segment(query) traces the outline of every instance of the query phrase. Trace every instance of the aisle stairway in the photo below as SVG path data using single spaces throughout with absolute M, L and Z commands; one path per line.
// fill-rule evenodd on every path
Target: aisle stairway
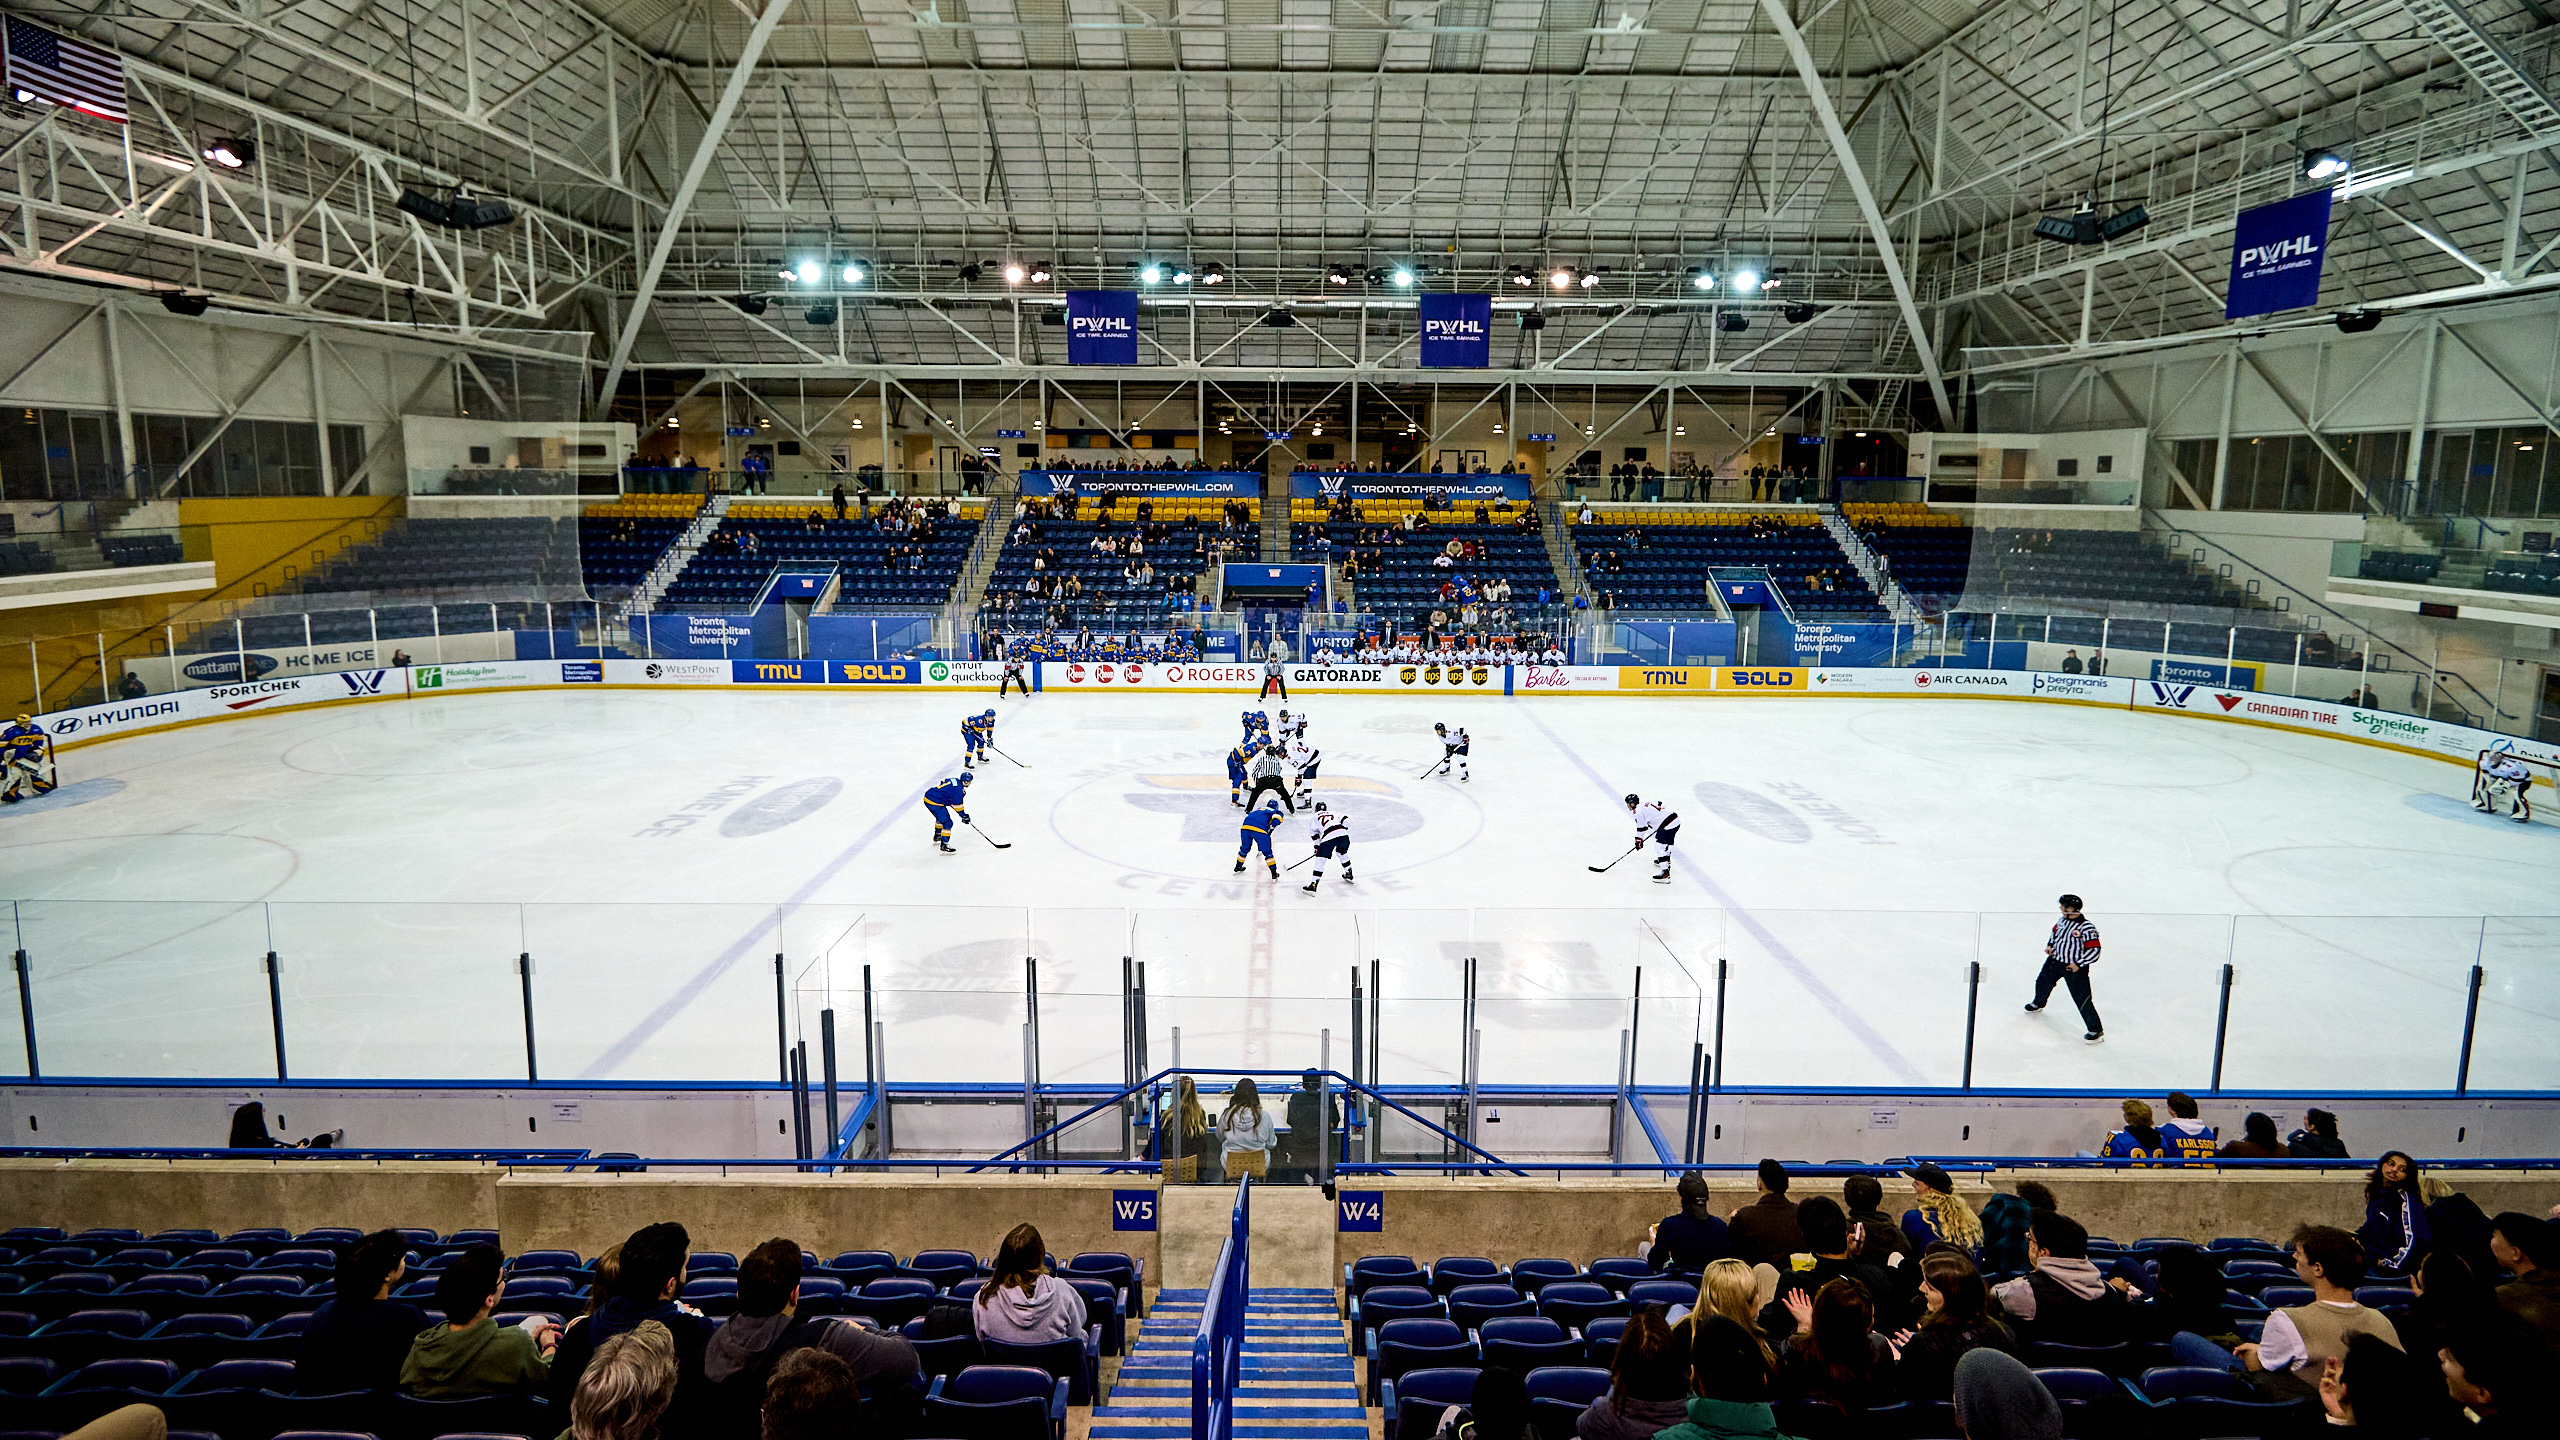
M 1331 1290 L 1255 1288 L 1248 1309 L 1235 1435 L 1247 1440 L 1370 1440 L 1372 1414 L 1363 1406 L 1335 1295 Z M 1090 1440 L 1165 1440 L 1190 1434 L 1192 1340 L 1200 1322 L 1205 1291 L 1166 1289 L 1156 1295 L 1103 1404 L 1092 1409 Z

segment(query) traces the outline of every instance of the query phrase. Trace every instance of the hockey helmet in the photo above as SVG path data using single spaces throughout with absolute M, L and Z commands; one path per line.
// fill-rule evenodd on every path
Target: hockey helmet
M 1318 813 L 1326 813 L 1328 808 L 1326 803 L 1322 801 L 1316 801 L 1313 805 L 1313 810 Z
M 965 787 L 973 783 L 975 771 L 964 770 L 963 774 L 957 778 L 960 784 Z
M 1443 734 L 1447 734 L 1447 726 L 1443 723 L 1435 723 L 1434 728 L 1435 733 Z
M 1632 792 L 1623 797 L 1625 804 L 1631 811 L 1640 805 L 1640 797 Z

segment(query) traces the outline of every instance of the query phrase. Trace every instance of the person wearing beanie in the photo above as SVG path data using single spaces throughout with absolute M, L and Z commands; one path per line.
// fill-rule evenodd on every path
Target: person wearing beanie
M 1702 1172 L 1685 1173 L 1676 1185 L 1680 1211 L 1659 1221 L 1652 1229 L 1649 1261 L 1654 1272 L 1702 1273 L 1708 1263 L 1729 1254 L 1727 1223 L 1712 1214 L 1708 1181 Z
M 1945 1242 L 1970 1253 L 1983 1244 L 1984 1235 L 1982 1221 L 1963 1201 L 1953 1195 L 1953 1181 L 1945 1170 L 1932 1162 L 1921 1162 L 1904 1172 L 1911 1178 L 1916 1207 L 1903 1213 L 1902 1227 L 1914 1250 L 1924 1252 L 1930 1245 Z
M 2147 1102 L 2137 1099 L 2127 1099 L 2120 1104 L 2125 1127 L 2109 1135 L 2100 1154 L 2107 1158 L 2140 1160 L 2167 1157 L 2171 1146 L 2163 1133 L 2154 1123 L 2154 1113 Z
M 1804 1242 L 1797 1220 L 1795 1204 L 1786 1196 L 1790 1180 L 1782 1164 L 1766 1157 L 1757 1166 L 1758 1197 L 1751 1204 L 1738 1208 L 1732 1215 L 1728 1233 L 1729 1253 L 1747 1265 L 1768 1264 L 1784 1270 L 1792 1254 L 1801 1249 Z
M 1908 1262 L 1917 1252 L 1899 1226 L 1897 1219 L 1882 1209 L 1882 1184 L 1871 1175 L 1856 1175 L 1845 1179 L 1843 1186 L 1843 1204 L 1853 1225 L 1863 1226 L 1858 1258 L 1866 1263 L 1882 1267 Z
M 1998 1350 L 1985 1348 L 1967 1351 L 1956 1364 L 1953 1397 L 1957 1420 L 1967 1440 L 2060 1440 L 2063 1422 L 2057 1401 L 2037 1378 L 2019 1359 Z

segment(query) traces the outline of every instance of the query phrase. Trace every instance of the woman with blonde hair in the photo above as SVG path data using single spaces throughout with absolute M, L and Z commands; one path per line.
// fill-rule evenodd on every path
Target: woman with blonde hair
M 572 1400 L 568 1440 L 644 1440 L 653 1435 L 672 1401 L 678 1377 L 673 1338 L 666 1326 L 652 1319 L 599 1345 L 581 1373 Z
M 1267 1174 L 1268 1154 L 1276 1141 L 1276 1128 L 1261 1106 L 1255 1084 L 1250 1078 L 1239 1079 L 1219 1120 L 1222 1161 L 1228 1179 L 1243 1175 L 1261 1179 Z
M 1985 1235 L 1980 1217 L 1961 1199 L 1952 1194 L 1953 1181 L 1941 1167 L 1929 1162 L 1921 1162 L 1905 1172 L 1912 1180 L 1916 1207 L 1904 1213 L 1901 1226 L 1916 1248 L 1924 1252 L 1932 1244 L 1945 1243 L 1970 1253 L 1981 1247 Z
M 1178 1078 L 1173 1099 L 1160 1130 L 1160 1155 L 1166 1184 L 1199 1183 L 1199 1160 L 1209 1147 L 1209 1123 L 1192 1078 L 1186 1075 Z
M 1777 1368 L 1777 1357 L 1760 1330 L 1757 1316 L 1766 1302 L 1764 1292 L 1775 1292 L 1774 1270 L 1766 1282 L 1756 1272 L 1770 1267 L 1753 1267 L 1729 1256 L 1711 1261 L 1702 1273 L 1696 1308 L 1683 1325 L 1692 1327 L 1699 1316 L 1722 1315 L 1739 1323 L 1758 1343 L 1772 1373 Z

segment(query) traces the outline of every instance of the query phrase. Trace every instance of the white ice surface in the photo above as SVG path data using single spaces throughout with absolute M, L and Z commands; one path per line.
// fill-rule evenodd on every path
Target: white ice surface
M 937 855 L 917 793 L 959 766 L 957 722 L 980 694 L 597 692 L 491 694 L 273 714 L 69 752 L 62 795 L 0 812 L 0 886 L 28 954 L 48 1075 L 271 1076 L 265 953 L 276 951 L 296 1078 L 521 1078 L 524 1063 L 517 955 L 530 954 L 545 1078 L 759 1079 L 776 1073 L 774 955 L 784 955 L 796 1034 L 831 997 L 858 1070 L 861 967 L 872 966 L 895 1080 L 1019 1082 L 1025 956 L 1038 958 L 1044 1078 L 1104 1082 L 1120 1075 L 1122 957 L 1147 965 L 1151 1060 L 1215 1067 L 1312 1065 L 1323 1028 L 1348 1066 L 1351 970 L 1382 961 L 1388 1081 L 1455 1077 L 1463 959 L 1478 958 L 1486 1083 L 1610 1083 L 1641 965 L 1640 1082 L 1685 1084 L 1692 1041 L 1710 1040 L 1717 960 L 1727 962 L 1727 1084 L 1953 1085 L 1962 1060 L 1967 963 L 1983 964 L 1976 1084 L 2157 1089 L 2207 1080 L 2221 965 L 2236 966 L 2226 1088 L 2445 1089 L 2453 1082 L 2471 965 L 2486 968 L 2471 1082 L 2478 1089 L 2560 1087 L 2560 827 L 2490 821 L 2460 803 L 2460 769 L 2369 747 L 2181 717 L 1985 700 L 1308 697 L 1327 800 L 1354 818 L 1356 885 L 1238 876 L 1222 756 L 1238 735 L 1238 697 L 1048 695 L 1000 704 L 1002 758 L 974 784 L 972 812 L 1003 853 L 965 833 Z M 2021 1015 L 2058 891 L 2083 894 L 2107 941 L 2096 981 L 2109 1039 L 2087 1047 L 2069 1002 Z M 1643 856 L 1591 875 L 1629 845 L 1625 792 L 1666 796 L 1685 816 L 1674 883 L 1653 885 Z M 1474 781 L 1425 778 L 1435 719 L 1472 732 Z M 1302 823 L 1286 823 L 1282 863 L 1307 854 Z

